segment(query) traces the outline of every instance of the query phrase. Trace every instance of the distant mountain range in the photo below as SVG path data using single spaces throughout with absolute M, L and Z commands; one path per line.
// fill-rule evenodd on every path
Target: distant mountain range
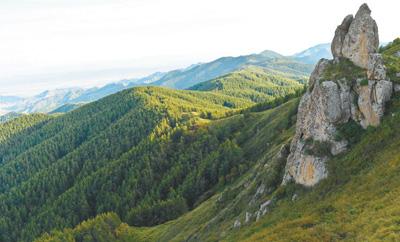
M 292 56 L 295 60 L 305 63 L 310 64 L 315 64 L 322 58 L 330 59 L 332 58 L 331 49 L 331 45 L 330 43 L 326 43 L 324 44 L 320 44 L 307 49 Z
M 147 85 L 168 87 L 176 89 L 186 89 L 199 83 L 210 80 L 247 67 L 252 66 L 262 67 L 266 70 L 277 71 L 291 75 L 295 78 L 295 76 L 307 76 L 311 71 L 315 63 L 321 58 L 331 58 L 329 48 L 329 44 L 320 44 L 292 56 L 284 56 L 278 53 L 268 50 L 257 54 L 253 54 L 235 57 L 223 57 L 208 63 L 204 63 L 194 64 L 186 68 L 174 70 L 167 72 L 157 72 L 143 78 L 129 79 L 122 80 L 118 82 L 108 84 L 102 87 L 96 87 L 87 89 L 79 88 L 71 88 L 48 90 L 32 97 L 24 98 L 13 96 L 0 96 L 0 115 L 10 112 L 25 113 L 36 113 L 40 112 L 47 113 L 52 112 L 65 105 L 69 107 L 74 107 L 74 104 L 81 104 L 95 101 L 106 96 L 134 86 L 145 86 Z M 60 110 L 72 110 L 68 108 Z

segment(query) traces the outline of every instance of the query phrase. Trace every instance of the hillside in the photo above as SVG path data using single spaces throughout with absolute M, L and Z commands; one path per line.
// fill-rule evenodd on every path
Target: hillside
M 210 196 L 217 187 L 233 182 L 237 176 L 249 169 L 249 162 L 244 162 L 244 158 L 255 153 L 243 149 L 240 145 L 252 136 L 248 134 L 241 134 L 238 130 L 243 121 L 238 120 L 229 127 L 210 129 L 208 123 L 236 113 L 243 108 L 249 107 L 255 102 L 245 97 L 238 98 L 221 93 L 194 91 L 178 91 L 154 87 L 140 87 L 120 92 L 62 115 L 51 116 L 41 115 L 46 121 L 25 125 L 23 119 L 29 119 L 35 116 L 27 115 L 13 121 L 20 130 L 14 130 L 14 125 L 5 124 L 2 133 L 7 134 L 0 146 L 0 209 L 2 216 L 0 227 L 0 241 L 30 241 L 44 232 L 75 225 L 84 220 L 107 211 L 114 211 L 125 220 L 136 225 L 155 225 L 175 218 L 197 206 L 198 202 Z M 293 89 L 287 89 L 287 95 L 295 95 L 302 90 L 302 86 L 296 82 L 291 82 Z M 281 120 L 274 129 L 279 130 L 287 128 L 287 121 Z
M 302 77 L 309 75 L 312 69 L 313 65 L 304 63 L 297 61 L 290 57 L 286 57 L 272 51 L 265 51 L 258 54 L 254 54 L 236 57 L 224 57 L 211 62 L 193 66 L 187 69 L 173 71 L 169 72 L 157 81 L 152 83 L 152 85 L 169 87 L 177 89 L 185 89 L 202 82 L 210 80 L 241 69 L 250 66 L 256 66 L 265 68 L 271 70 L 272 72 L 277 71 L 292 75 L 296 75 Z
M 254 66 L 250 66 L 250 67 L 230 73 L 224 76 L 208 81 L 200 83 L 192 87 L 188 88 L 188 90 L 206 91 L 227 95 L 233 97 L 247 100 L 251 100 L 254 104 L 267 101 L 271 101 L 277 97 L 281 97 L 292 94 L 301 89 L 302 85 L 306 83 L 307 76 L 300 77 L 296 75 L 292 76 L 284 73 L 275 72 L 262 68 Z
M 289 98 L 279 98 L 219 116 L 207 115 L 208 121 L 195 125 L 196 129 L 189 129 L 193 135 L 191 140 L 184 139 L 181 147 L 172 149 L 186 156 L 182 160 L 192 160 L 199 157 L 206 157 L 191 168 L 188 176 L 192 182 L 185 180 L 183 184 L 195 184 L 190 190 L 180 189 L 181 185 L 168 187 L 178 195 L 173 199 L 144 205 L 134 208 L 128 214 L 110 209 L 99 215 L 76 226 L 46 233 L 37 241 L 83 240 L 128 241 L 367 241 L 399 241 L 399 219 L 400 209 L 397 200 L 399 193 L 400 97 L 398 85 L 399 57 L 398 40 L 379 50 L 378 27 L 367 4 L 362 4 L 355 15 L 347 15 L 336 29 L 331 48 L 334 60 L 321 59 L 311 74 L 307 88 L 301 98 L 294 98 L 284 103 Z M 272 76 L 268 76 L 259 68 L 248 68 L 192 87 L 195 91 L 186 91 L 188 95 L 213 95 L 231 97 L 237 100 L 253 100 L 259 90 L 278 90 L 285 85 L 278 85 Z M 200 128 L 205 130 L 205 134 L 214 136 L 223 143 L 216 143 L 217 150 L 208 151 L 206 156 L 198 153 L 199 147 L 192 149 L 193 140 L 202 147 L 209 145 L 211 141 L 198 137 Z M 173 133 L 165 144 L 176 142 Z M 181 161 L 181 155 L 170 162 Z M 221 104 L 226 108 L 234 106 Z
M 395 39 L 395 40 L 384 47 L 380 48 L 380 52 L 381 52 L 384 58 L 385 65 L 387 68 L 387 73 L 389 77 L 394 83 L 399 84 L 400 84 L 400 38 Z
M 83 103 L 72 104 L 66 103 L 68 104 L 65 104 L 55 109 L 50 112 L 48 112 L 49 114 L 62 113 L 66 113 L 74 110 L 84 105 Z
M 272 145 L 272 149 L 266 152 L 256 164 L 236 182 L 222 189 L 194 210 L 176 220 L 151 228 L 136 228 L 123 223 L 116 214 L 110 213 L 101 215 L 74 228 L 44 236 L 39 241 L 58 241 L 62 238 L 81 238 L 85 235 L 92 234 L 86 238 L 107 238 L 106 241 L 246 241 L 334 241 L 338 240 L 353 241 L 396 241 L 400 238 L 398 218 L 400 211 L 397 199 L 400 194 L 400 175 L 399 171 L 400 163 L 398 148 L 400 139 L 400 98 L 398 95 L 392 102 L 381 126 L 357 133 L 351 150 L 329 161 L 330 177 L 311 189 L 307 189 L 293 184 L 274 191 L 277 183 L 273 181 L 273 176 L 281 176 L 274 171 L 274 156 L 278 150 L 279 146 Z M 271 200 L 272 197 L 274 202 L 265 215 L 256 222 L 253 217 L 246 223 L 246 212 L 252 212 L 259 208 L 258 204 Z M 274 110 L 253 114 L 260 121 Z M 241 228 L 234 228 L 233 224 L 237 220 L 242 222 Z M 287 109 L 289 104 L 276 109 Z M 288 131 L 288 136 L 292 135 L 294 131 Z M 348 133 L 349 137 L 356 133 Z M 263 139 L 257 135 L 255 139 Z
M 260 112 L 241 114 L 211 122 L 203 127 L 208 134 L 215 134 L 219 137 L 226 135 L 235 142 L 241 154 L 238 169 L 229 175 L 229 182 L 220 179 L 215 188 L 210 190 L 201 197 L 200 201 L 207 200 L 198 206 L 191 212 L 176 220 L 155 228 L 135 230 L 122 223 L 116 214 L 101 215 L 95 220 L 80 225 L 74 230 L 67 230 L 63 233 L 54 232 L 55 238 L 45 236 L 52 242 L 62 238 L 83 238 L 89 231 L 94 237 L 88 236 L 89 240 L 95 237 L 108 241 L 114 241 L 118 239 L 130 241 L 167 241 L 178 235 L 179 231 L 186 234 L 178 237 L 182 239 L 207 226 L 216 226 L 212 229 L 217 229 L 217 225 L 222 221 L 216 218 L 232 217 L 229 213 L 236 209 L 238 213 L 242 208 L 231 203 L 240 190 L 236 187 L 243 182 L 243 178 L 247 179 L 251 178 L 257 167 L 262 167 L 267 164 L 271 166 L 270 170 L 274 172 L 267 180 L 271 186 L 275 187 L 279 185 L 283 167 L 279 160 L 273 158 L 282 145 L 286 143 L 293 133 L 293 120 L 297 106 L 297 99 L 275 109 Z M 217 172 L 215 162 L 228 156 L 224 156 L 213 161 L 205 168 L 210 172 Z M 198 140 L 201 133 L 195 132 L 193 139 Z M 224 219 L 227 227 L 232 227 L 231 222 Z M 120 231 L 118 233 L 118 238 L 115 237 L 115 231 Z M 202 138 L 200 142 L 209 142 Z M 39 241 L 47 241 L 44 237 Z M 212 180 L 210 176 L 209 172 L 208 181 Z M 250 173 L 245 172 L 250 168 Z M 228 159 L 234 159 L 235 155 Z M 221 195 L 224 199 L 218 199 Z M 213 232 L 219 233 L 218 229 Z M 221 215 L 217 212 L 221 210 Z M 207 225 L 208 221 L 212 224 Z
M 4 123 L 11 120 L 16 118 L 22 115 L 23 114 L 16 113 L 14 112 L 10 112 L 3 115 L 0 115 L 0 124 L 3 123 Z

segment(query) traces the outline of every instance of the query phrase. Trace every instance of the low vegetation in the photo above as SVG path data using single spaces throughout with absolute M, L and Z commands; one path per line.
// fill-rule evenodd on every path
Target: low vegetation
M 326 67 L 322 76 L 322 81 L 330 81 L 341 80 L 343 79 L 349 81 L 354 81 L 358 79 L 367 79 L 367 77 L 366 70 L 357 66 L 351 62 L 351 61 L 346 58 L 340 58 L 339 62 L 335 62 L 331 63 Z
M 395 40 L 384 47 L 380 48 L 380 53 L 382 53 L 384 60 L 385 65 L 387 68 L 387 75 L 389 76 L 390 80 L 396 83 L 400 83 L 400 38 L 395 39 Z

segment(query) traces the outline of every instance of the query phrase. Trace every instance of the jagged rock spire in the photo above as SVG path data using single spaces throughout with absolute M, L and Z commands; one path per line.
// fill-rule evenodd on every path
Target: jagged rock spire
M 334 38 L 331 46 L 333 57 L 345 57 L 349 59 L 358 66 L 364 68 L 368 68 L 369 55 L 377 52 L 379 45 L 378 27 L 375 21 L 371 16 L 371 11 L 367 4 L 363 3 L 354 17 L 351 15 L 346 16 L 341 25 L 337 27 Z
M 326 162 L 331 155 L 336 155 L 346 150 L 348 141 L 344 139 L 337 140 L 337 126 L 346 125 L 351 119 L 364 127 L 379 125 L 385 109 L 385 103 L 390 100 L 393 89 L 392 81 L 386 80 L 386 69 L 381 55 L 377 53 L 379 42 L 377 25 L 370 15 L 371 11 L 365 3 L 359 9 L 355 16 L 349 15 L 345 17 L 341 24 L 337 27 L 331 48 L 334 60 L 321 59 L 310 76 L 309 87 L 299 103 L 296 127 L 296 132 L 292 140 L 283 178 L 283 185 L 290 181 L 307 186 L 313 186 L 329 175 L 326 166 Z M 343 66 L 361 72 L 357 76 L 349 75 Z M 337 72 L 333 75 L 329 75 L 332 71 Z

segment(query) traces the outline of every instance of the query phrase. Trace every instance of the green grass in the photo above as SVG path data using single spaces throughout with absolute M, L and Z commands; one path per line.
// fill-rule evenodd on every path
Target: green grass
M 332 159 L 329 162 L 329 177 L 309 191 L 295 190 L 299 198 L 294 202 L 289 199 L 280 200 L 274 210 L 257 223 L 244 227 L 240 230 L 229 235 L 225 241 L 334 241 L 338 240 L 353 241 L 398 241 L 400 237 L 400 206 L 397 199 L 400 194 L 400 155 L 398 147 L 400 146 L 400 98 L 396 97 L 383 121 L 382 125 L 374 129 L 370 129 L 361 134 L 361 140 L 348 152 Z
M 345 58 L 341 58 L 339 62 L 335 63 L 331 63 L 327 66 L 322 75 L 322 81 L 334 81 L 343 79 L 347 81 L 354 81 L 361 78 L 366 79 L 367 77 L 366 70 L 355 65 L 349 60 Z
M 400 38 L 398 38 L 386 46 L 380 49 L 381 54 L 382 53 L 384 60 L 385 65 L 387 68 L 387 74 L 391 81 L 395 82 L 396 83 L 400 83 L 400 76 L 397 75 L 400 73 L 400 55 L 399 57 L 400 50 Z

